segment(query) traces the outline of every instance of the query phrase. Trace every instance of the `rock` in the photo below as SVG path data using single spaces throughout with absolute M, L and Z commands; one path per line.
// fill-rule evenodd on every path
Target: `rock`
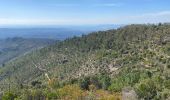
M 122 92 L 122 100 L 138 100 L 136 92 L 130 87 L 127 87 L 123 89 Z

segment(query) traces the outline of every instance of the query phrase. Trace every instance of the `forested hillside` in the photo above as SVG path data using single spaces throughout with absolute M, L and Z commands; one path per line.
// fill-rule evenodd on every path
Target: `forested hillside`
M 76 37 L 64 40 L 53 45 L 34 51 L 11 62 L 10 62 L 0 69 L 0 84 L 9 84 L 1 86 L 3 91 L 7 91 L 3 98 L 8 98 L 10 94 L 15 98 L 21 99 L 26 98 L 43 98 L 54 99 L 74 100 L 86 98 L 101 99 L 108 100 L 121 99 L 124 88 L 132 88 L 135 92 L 137 94 L 137 98 L 142 99 L 148 100 L 152 99 L 159 100 L 165 100 L 170 98 L 170 24 L 160 24 L 156 25 L 130 25 L 117 29 L 112 30 L 95 32 L 88 35 L 84 35 L 81 37 Z M 14 90 L 15 92 L 9 92 L 9 85 L 12 87 L 10 91 Z
M 12 60 L 12 59 L 24 54 L 25 53 L 29 52 L 35 49 L 38 49 L 51 44 L 55 43 L 55 41 L 54 40 L 46 39 L 34 39 L 36 38 L 32 39 L 33 38 L 28 39 L 17 37 L 13 38 L 1 39 L 0 42 L 0 65 L 6 66 L 5 65 L 5 63 L 11 60 Z

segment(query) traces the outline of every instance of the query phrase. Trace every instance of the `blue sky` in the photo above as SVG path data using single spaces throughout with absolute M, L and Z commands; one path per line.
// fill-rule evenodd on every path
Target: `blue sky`
M 151 23 L 166 22 L 170 22 L 170 0 L 0 0 L 0 25 L 79 25 L 100 24 L 122 24 L 143 23 Z

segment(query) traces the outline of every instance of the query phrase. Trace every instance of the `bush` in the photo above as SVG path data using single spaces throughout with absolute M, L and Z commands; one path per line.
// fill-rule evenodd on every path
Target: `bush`
M 129 73 L 124 73 L 119 75 L 119 76 L 112 80 L 111 84 L 108 89 L 115 92 L 121 92 L 122 88 L 126 87 L 127 86 L 133 86 L 137 83 L 139 82 L 140 78 L 141 77 L 140 72 L 133 72 Z
M 29 98 L 33 98 L 35 100 L 41 100 L 41 98 L 45 98 L 45 94 L 44 96 L 42 89 L 31 89 L 31 92 L 29 96 L 27 97 Z
M 166 100 L 169 96 L 170 98 L 170 90 L 166 89 L 165 88 L 161 94 L 161 99 L 164 100 Z
M 82 89 L 89 90 L 89 85 L 94 85 L 97 89 L 101 89 L 101 88 L 105 90 L 107 90 L 110 85 L 111 85 L 111 81 L 110 77 L 106 74 L 100 74 L 98 75 L 93 76 L 89 77 L 86 77 L 80 80 L 79 82 L 80 86 Z
M 62 88 L 58 89 L 59 97 L 60 99 L 65 100 L 78 100 L 83 96 L 83 92 L 79 86 L 77 85 L 67 85 Z
M 98 98 L 101 100 L 121 100 L 122 97 L 121 94 L 117 93 L 113 93 L 113 94 L 107 92 L 107 91 L 102 90 L 98 90 L 94 93 L 97 99 Z
M 165 88 L 170 89 L 170 80 L 165 80 L 164 84 Z
M 155 81 L 153 81 L 150 79 L 146 79 L 140 82 L 140 83 L 136 85 L 136 91 L 139 97 L 142 98 L 149 100 L 154 98 L 157 94 L 157 91 L 156 86 L 154 82 Z
M 50 92 L 46 94 L 46 98 L 48 98 L 48 100 L 53 100 L 58 99 L 58 93 L 54 92 Z
M 18 97 L 17 96 L 15 93 L 10 92 L 6 92 L 2 97 L 2 100 L 13 100 Z
M 101 85 L 102 89 L 107 90 L 108 88 L 111 84 L 111 80 L 109 76 L 105 74 L 103 74 L 99 76 L 99 81 Z
M 33 87 L 40 87 L 42 83 L 39 81 L 32 81 L 31 84 Z
M 79 83 L 81 88 L 85 90 L 89 90 L 90 81 L 90 77 L 86 77 L 82 79 L 81 79 Z

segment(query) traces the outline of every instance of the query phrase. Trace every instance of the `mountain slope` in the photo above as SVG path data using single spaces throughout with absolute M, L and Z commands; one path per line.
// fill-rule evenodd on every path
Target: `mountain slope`
M 51 78 L 56 78 L 62 81 L 70 80 L 90 76 L 94 76 L 100 73 L 106 73 L 113 79 L 112 85 L 107 89 L 114 91 L 120 91 L 123 87 L 127 86 L 131 86 L 138 89 L 146 82 L 158 82 L 152 84 L 155 84 L 154 91 L 149 92 L 148 94 L 154 94 L 146 97 L 143 96 L 147 95 L 139 92 L 139 96 L 146 98 L 156 98 L 155 93 L 162 93 L 169 90 L 169 85 L 167 85 L 170 80 L 170 75 L 169 77 L 170 69 L 170 24 L 160 24 L 158 25 L 131 25 L 127 26 L 114 30 L 103 31 L 92 33 L 88 35 L 84 35 L 81 37 L 76 37 L 54 44 L 56 45 L 49 46 L 33 52 L 17 59 L 14 61 L 7 64 L 6 67 L 1 69 L 1 83 L 8 81 L 7 79 L 10 75 L 10 81 L 23 83 L 28 84 L 35 80 L 40 80 L 43 84 L 47 84 L 47 80 L 44 75 L 44 73 L 48 73 Z M 45 69 L 43 71 L 39 69 Z M 159 89 L 156 88 L 159 87 Z
M 29 51 L 33 51 L 31 50 L 36 49 L 41 48 L 50 44 L 53 44 L 54 42 L 54 40 L 46 39 L 30 39 L 32 38 L 28 39 L 21 38 L 15 37 L 17 38 L 13 38 L 1 39 L 0 42 L 0 64 L 4 64 L 8 61 L 11 60 L 16 57 L 23 54 L 28 52 Z
M 15 66 L 15 64 L 24 63 L 23 67 L 30 66 L 28 67 L 33 68 L 36 66 L 32 65 L 33 60 L 34 62 L 38 64 L 40 63 L 43 67 L 48 69 L 48 68 L 52 69 L 54 68 L 59 70 L 60 66 L 64 67 L 60 70 L 66 70 L 66 69 L 63 68 L 67 68 L 67 71 L 73 72 L 71 71 L 75 70 L 79 70 L 77 69 L 82 66 L 82 67 L 89 68 L 93 66 L 98 66 L 93 64 L 97 63 L 103 70 L 103 67 L 108 67 L 107 65 L 112 62 L 116 62 L 117 67 L 122 66 L 125 61 L 120 61 L 123 60 L 127 60 L 126 62 L 131 59 L 132 60 L 138 60 L 134 57 L 136 56 L 140 56 L 139 52 L 143 52 L 141 55 L 149 51 L 154 53 L 154 49 L 158 49 L 162 48 L 168 48 L 168 44 L 164 44 L 163 46 L 163 42 L 165 42 L 169 41 L 169 27 L 168 25 L 156 26 L 152 25 L 148 26 L 144 25 L 134 25 L 130 26 L 127 26 L 123 28 L 121 28 L 117 30 L 112 30 L 101 32 L 93 33 L 89 35 L 80 37 L 76 37 L 71 39 L 68 39 L 55 45 L 44 48 L 27 55 L 21 59 L 17 59 L 17 60 L 13 62 Z M 168 57 L 168 53 L 167 52 L 162 54 L 163 55 Z M 113 56 L 117 55 L 121 56 L 116 59 Z M 160 53 L 160 56 L 163 51 L 158 52 L 158 51 L 155 53 Z M 62 72 L 64 71 L 60 71 L 58 72 Z M 82 70 L 84 69 L 79 68 Z M 135 54 L 138 53 L 138 55 Z M 21 72 L 23 71 L 18 71 Z

